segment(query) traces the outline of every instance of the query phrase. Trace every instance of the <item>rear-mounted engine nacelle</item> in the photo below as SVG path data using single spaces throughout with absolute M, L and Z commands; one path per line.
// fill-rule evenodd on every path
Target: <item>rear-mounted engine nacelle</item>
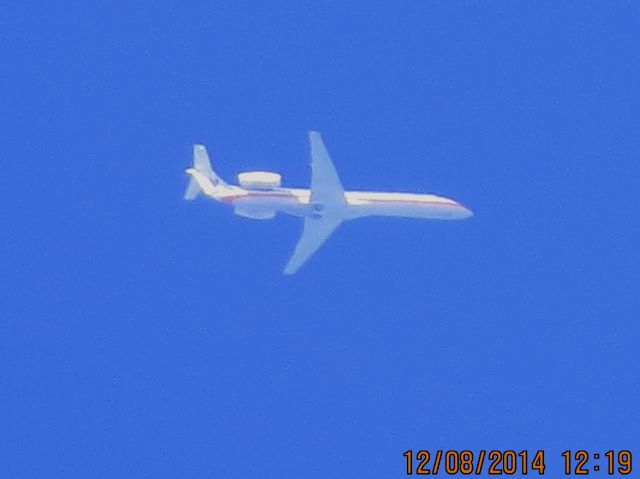
M 249 189 L 266 190 L 280 187 L 281 183 L 281 175 L 277 173 L 264 171 L 255 171 L 251 172 L 246 172 L 238 174 L 238 182 L 241 187 Z
M 260 220 L 266 220 L 274 218 L 276 213 L 274 209 L 250 207 L 249 205 L 236 204 L 234 208 L 234 213 L 237 215 L 248 218 Z

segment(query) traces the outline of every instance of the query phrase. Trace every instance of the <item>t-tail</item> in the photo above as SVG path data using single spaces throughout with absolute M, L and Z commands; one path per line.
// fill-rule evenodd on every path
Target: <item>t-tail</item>
M 190 177 L 190 181 L 184 195 L 185 200 L 193 200 L 201 193 L 214 197 L 216 192 L 220 186 L 226 186 L 226 183 L 216 174 L 212 168 L 210 158 L 204 145 L 195 144 L 193 151 L 193 166 L 185 171 Z

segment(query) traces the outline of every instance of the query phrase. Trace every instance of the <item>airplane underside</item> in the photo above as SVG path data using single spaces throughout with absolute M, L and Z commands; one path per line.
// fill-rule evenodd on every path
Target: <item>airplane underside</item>
M 246 172 L 238 175 L 239 186 L 226 184 L 213 170 L 204 145 L 194 145 L 194 166 L 186 170 L 191 178 L 184 199 L 193 199 L 201 193 L 215 200 L 232 205 L 236 214 L 253 219 L 271 219 L 279 213 L 302 217 L 304 221 L 303 231 L 293 254 L 284 270 L 284 274 L 293 274 L 313 255 L 343 221 L 368 216 L 389 216 L 446 220 L 463 219 L 472 216 L 472 212 L 455 201 L 444 197 L 431 194 L 421 194 L 345 191 L 319 133 L 311 131 L 309 135 L 311 150 L 311 184 L 309 190 L 281 188 L 279 174 L 270 172 Z

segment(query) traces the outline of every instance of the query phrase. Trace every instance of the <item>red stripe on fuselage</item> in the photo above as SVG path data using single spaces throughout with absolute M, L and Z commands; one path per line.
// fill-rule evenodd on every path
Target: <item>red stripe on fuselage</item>
M 456 202 L 427 200 L 391 199 L 374 198 L 359 200 L 367 203 L 352 206 L 365 206 L 372 203 L 400 203 L 405 204 L 430 205 L 451 206 L 464 208 L 464 206 Z M 238 200 L 244 199 L 265 198 L 275 198 L 290 199 L 298 201 L 299 197 L 288 193 L 256 193 L 252 192 L 244 195 L 237 195 L 225 197 L 220 200 L 226 203 L 232 203 Z
M 369 202 L 392 203 L 414 204 L 425 205 L 437 205 L 446 206 L 463 207 L 459 203 L 427 200 L 417 200 L 395 199 L 372 199 L 368 200 L 363 200 Z
M 237 195 L 220 198 L 222 199 L 220 200 L 226 203 L 230 203 L 240 199 L 267 198 L 279 198 L 298 199 L 295 196 L 287 193 L 265 193 L 267 194 L 259 193 L 251 193 L 243 195 Z

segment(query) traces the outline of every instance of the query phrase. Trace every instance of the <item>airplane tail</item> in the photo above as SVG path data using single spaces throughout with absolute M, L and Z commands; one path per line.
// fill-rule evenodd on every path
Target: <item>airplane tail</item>
M 185 200 L 193 200 L 202 192 L 208 195 L 213 195 L 214 191 L 217 186 L 226 184 L 214 171 L 211 166 L 210 158 L 204 145 L 196 144 L 193 149 L 193 167 L 186 170 L 190 177 L 190 181 L 184 195 Z

